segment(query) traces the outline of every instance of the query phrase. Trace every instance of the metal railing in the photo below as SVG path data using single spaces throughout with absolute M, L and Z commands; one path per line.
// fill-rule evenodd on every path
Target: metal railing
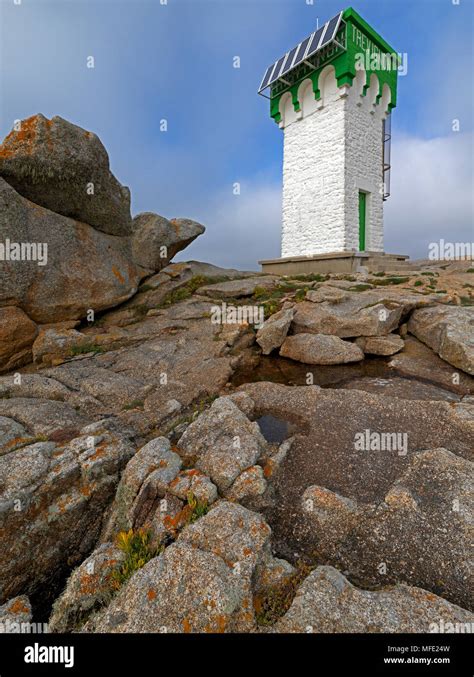
M 387 200 L 390 195 L 391 162 L 391 116 L 389 113 L 383 121 L 383 133 L 382 131 L 383 143 L 383 201 Z

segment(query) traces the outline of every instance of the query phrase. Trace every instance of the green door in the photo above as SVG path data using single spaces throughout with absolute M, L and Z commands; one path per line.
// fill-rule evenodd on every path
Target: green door
M 366 216 L 366 193 L 359 191 L 359 251 L 365 251 Z

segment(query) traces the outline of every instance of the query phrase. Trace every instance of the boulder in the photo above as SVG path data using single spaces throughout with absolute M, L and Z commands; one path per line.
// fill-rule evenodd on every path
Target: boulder
M 280 355 L 306 364 L 327 365 L 342 364 L 364 360 L 364 354 L 359 346 L 354 343 L 343 340 L 336 336 L 320 334 L 300 333 L 286 338 L 283 343 L 280 350 Z
M 244 471 L 239 476 L 234 482 L 230 489 L 226 493 L 226 497 L 230 500 L 241 501 L 249 497 L 262 495 L 266 491 L 267 484 L 262 467 L 258 465 L 251 467 Z
M 316 303 L 328 302 L 331 303 L 339 303 L 348 298 L 348 294 L 338 288 L 331 286 L 322 285 L 316 290 L 309 290 L 306 294 L 306 300 Z
M 67 568 L 81 561 L 90 551 L 99 536 L 104 512 L 112 500 L 122 470 L 135 451 L 128 437 L 106 420 L 82 428 L 79 434 L 68 443 L 57 444 L 50 441 L 40 441 L 9 452 L 0 456 L 0 537 L 2 544 L 0 551 L 0 566 L 2 573 L 0 588 L 0 603 L 21 592 L 39 598 L 47 597 L 52 592 L 51 583 L 62 576 Z
M 317 333 L 334 335 L 344 338 L 363 336 L 378 336 L 392 333 L 414 308 L 433 304 L 437 296 L 425 296 L 417 294 L 404 293 L 400 291 L 384 289 L 347 293 L 345 297 L 335 304 L 332 300 L 318 302 L 304 301 L 298 305 L 293 322 L 293 333 Z
M 34 322 L 43 323 L 83 318 L 91 308 L 95 312 L 120 304 L 135 293 L 144 272 L 131 262 L 130 238 L 112 236 L 99 231 L 87 224 L 62 216 L 30 202 L 19 194 L 4 180 L 0 178 L 0 242 L 47 244 L 46 265 L 38 265 L 38 260 L 7 260 L 2 262 L 0 277 L 0 306 L 18 305 Z
M 9 371 L 30 362 L 32 357 L 32 353 L 31 346 L 37 334 L 37 325 L 19 308 L 11 306 L 0 308 L 0 372 Z
M 186 430 L 179 441 L 180 452 L 185 459 L 194 460 L 196 468 L 208 475 L 221 492 L 227 490 L 241 472 L 254 465 L 266 448 L 266 442 L 261 433 L 258 424 L 250 421 L 240 409 L 228 398 L 222 397 L 214 401 L 210 409 L 201 414 Z
M 294 308 L 288 308 L 277 312 L 269 317 L 264 323 L 262 327 L 258 330 L 256 338 L 257 342 L 260 346 L 264 355 L 270 354 L 275 348 L 279 348 L 282 344 L 287 335 L 289 329 L 294 316 Z
M 436 385 L 462 395 L 474 392 L 474 378 L 460 370 L 453 370 L 452 366 L 443 360 L 431 349 L 413 336 L 408 335 L 405 340 L 404 350 L 392 357 L 388 365 L 399 374 L 414 379 L 431 382 Z
M 403 339 L 399 336 L 395 334 L 390 334 L 386 336 L 360 337 L 355 340 L 355 342 L 362 350 L 365 354 L 369 354 L 385 356 L 389 356 L 395 354 L 403 349 L 404 345 Z
M 20 194 L 32 202 L 54 212 L 88 224 L 101 231 L 113 235 L 127 235 L 131 233 L 130 190 L 119 183 L 110 171 L 107 151 L 97 136 L 57 116 L 50 120 L 39 114 L 22 121 L 18 130 L 13 130 L 5 139 L 0 147 L 0 175 Z
M 77 631 L 92 613 L 109 602 L 115 590 L 114 572 L 118 570 L 125 558 L 125 553 L 112 543 L 104 543 L 99 547 L 73 571 L 67 582 L 64 590 L 54 603 L 52 612 L 49 622 L 49 631 L 57 633 L 72 632 Z
M 167 266 L 177 253 L 185 248 L 199 236 L 205 232 L 205 227 L 195 221 L 181 218 L 169 220 L 157 214 L 146 212 L 136 216 L 133 221 L 132 255 L 135 263 L 142 267 L 154 271 L 158 271 Z
M 208 476 L 196 469 L 182 470 L 168 486 L 168 491 L 182 500 L 187 500 L 190 491 L 195 498 L 206 505 L 210 505 L 216 501 L 218 497 L 217 487 L 211 481 Z
M 413 312 L 408 323 L 408 331 L 435 351 L 443 359 L 469 374 L 474 376 L 474 308 L 468 307 L 437 306 L 432 308 L 420 309 Z
M 345 576 L 331 566 L 318 566 L 304 581 L 298 590 L 290 608 L 272 629 L 278 633 L 417 633 L 440 632 L 438 622 L 443 618 L 444 624 L 458 624 L 459 632 L 468 631 L 474 621 L 474 615 L 455 605 L 420 588 L 398 585 L 380 590 L 363 590 L 352 585 Z
M 91 343 L 90 338 L 74 329 L 64 329 L 52 328 L 41 328 L 32 348 L 33 358 L 34 362 L 39 363 L 49 364 L 53 363 L 57 360 L 61 360 L 67 357 L 72 357 L 72 348 L 79 348 L 87 345 Z

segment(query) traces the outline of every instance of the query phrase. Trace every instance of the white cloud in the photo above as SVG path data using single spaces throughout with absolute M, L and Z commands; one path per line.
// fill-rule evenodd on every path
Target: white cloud
M 473 134 L 452 133 L 449 137 L 430 139 L 403 137 L 395 141 L 392 150 L 392 175 L 391 196 L 385 204 L 385 251 L 396 253 L 408 253 L 413 258 L 426 258 L 428 254 L 428 244 L 442 238 L 450 242 L 470 242 L 473 237 L 474 208 L 473 197 Z
M 180 255 L 180 260 L 198 259 L 226 267 L 259 270 L 258 260 L 278 257 L 280 253 L 281 211 L 281 186 L 263 180 L 253 183 L 242 183 L 240 195 L 233 195 L 231 184 L 227 192 L 218 194 L 199 209 L 195 217 L 206 226 L 206 233 Z

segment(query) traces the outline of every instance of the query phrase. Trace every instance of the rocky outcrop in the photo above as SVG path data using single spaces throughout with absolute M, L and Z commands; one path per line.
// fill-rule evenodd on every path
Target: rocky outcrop
M 28 200 L 49 210 L 78 221 L 86 223 L 107 234 L 121 236 L 131 234 L 130 190 L 121 185 L 110 171 L 107 151 L 97 136 L 57 116 L 50 120 L 39 114 L 22 121 L 5 139 L 0 148 L 0 174 L 17 192 Z
M 473 625 L 474 615 L 420 588 L 399 585 L 381 590 L 363 590 L 352 585 L 345 576 L 331 566 L 318 566 L 302 583 L 289 610 L 275 625 L 274 631 L 281 633 L 418 633 L 439 632 L 438 625 L 441 619 L 445 624 L 458 624 L 459 632 Z
M 72 632 L 78 629 L 86 621 L 89 616 L 110 601 L 116 588 L 113 574 L 118 570 L 125 559 L 125 553 L 112 543 L 105 543 L 100 546 L 74 570 L 67 582 L 65 589 L 55 602 L 49 622 L 49 631 L 57 633 Z
M 465 516 L 472 510 L 466 503 L 467 480 L 466 471 L 473 458 L 471 441 L 474 430 L 473 405 L 438 401 L 409 400 L 356 390 L 324 389 L 313 386 L 291 387 L 268 383 L 253 383 L 239 388 L 254 401 L 254 417 L 271 416 L 291 422 L 296 427 L 291 446 L 282 463 L 264 474 L 274 495 L 266 514 L 273 531 L 275 549 L 293 564 L 298 557 L 312 557 L 314 552 L 323 552 L 335 558 L 327 562 L 352 573 L 363 588 L 400 580 L 425 587 L 463 606 L 466 587 L 466 572 L 464 564 L 452 568 L 451 552 L 456 552 L 456 561 L 466 562 L 467 544 Z M 345 542 L 347 556 L 341 562 L 339 546 L 323 551 L 322 534 L 338 543 L 336 521 L 352 517 L 345 500 L 354 502 L 358 506 L 378 506 L 359 522 L 366 525 L 366 532 L 354 530 Z M 302 497 L 309 486 L 318 486 L 328 506 L 327 515 L 339 517 L 317 529 L 305 511 Z M 414 502 L 405 515 L 388 507 L 392 490 L 397 481 L 408 482 Z M 440 446 L 450 451 L 433 455 L 433 460 L 423 464 L 419 453 L 428 448 L 435 449 Z M 378 564 L 387 562 L 387 574 L 379 573 Z M 413 545 L 413 559 L 406 548 L 407 538 Z M 460 502 L 460 512 L 452 512 L 456 497 Z M 426 543 L 428 533 L 433 543 L 433 555 Z
M 283 343 L 280 350 L 280 355 L 306 364 L 325 365 L 343 364 L 347 363 L 356 362 L 364 359 L 364 354 L 360 348 L 354 343 L 343 340 L 336 336 L 320 334 L 301 333 L 286 338 Z
M 165 496 L 167 485 L 175 479 L 181 467 L 181 458 L 171 450 L 169 440 L 161 436 L 151 441 L 136 453 L 134 457 L 128 464 L 122 476 L 102 538 L 103 542 L 111 540 L 121 531 L 127 531 L 131 528 L 136 528 L 146 522 L 148 516 L 152 517 L 156 508 L 155 501 Z
M 270 316 L 264 323 L 257 333 L 256 340 L 262 349 L 262 353 L 266 355 L 270 354 L 273 350 L 280 347 L 285 339 L 294 316 L 294 308 L 286 308 Z
M 31 345 L 37 333 L 36 324 L 47 325 L 84 319 L 93 322 L 97 313 L 125 302 L 135 294 L 141 279 L 165 267 L 173 257 L 204 231 L 204 226 L 187 219 L 168 220 L 150 213 L 141 214 L 132 222 L 130 211 L 130 191 L 118 182 L 110 171 L 107 151 L 95 135 L 58 117 L 49 120 L 40 114 L 24 121 L 7 136 L 0 148 L 0 235 L 1 257 L 0 280 L 0 371 L 11 370 L 31 360 Z M 59 344 L 81 345 L 80 336 L 57 337 Z M 75 331 L 73 327 L 55 327 L 56 331 Z M 38 358 L 39 362 L 51 363 L 45 352 L 46 359 Z M 36 352 L 43 351 L 41 340 Z
M 203 286 L 199 288 L 199 293 L 203 295 L 218 299 L 228 299 L 252 296 L 257 288 L 268 290 L 273 288 L 277 285 L 279 278 L 275 276 L 265 275 L 260 276 L 250 277 L 237 280 L 231 280 Z
M 146 212 L 136 216 L 133 221 L 132 255 L 135 263 L 144 268 L 154 271 L 159 271 L 166 266 L 177 253 L 185 248 L 199 236 L 205 232 L 204 226 L 189 219 L 175 219 L 169 220 L 157 214 Z
M 162 555 L 153 559 L 135 574 L 119 592 L 108 607 L 89 619 L 82 630 L 89 632 L 165 632 L 169 633 L 228 632 L 246 632 L 256 629 L 252 598 L 252 578 L 257 565 L 272 558 L 269 552 L 270 529 L 262 517 L 238 505 L 221 501 L 206 515 L 185 529 L 175 543 L 167 547 Z
M 444 360 L 470 374 L 474 376 L 474 308 L 468 307 L 462 307 L 436 306 L 438 307 L 416 310 L 412 315 L 408 323 L 408 331 L 435 351 Z
M 408 467 L 393 484 L 380 504 L 360 504 L 321 487 L 309 487 L 303 495 L 303 509 L 307 517 L 312 536 L 318 543 L 318 552 L 335 566 L 350 573 L 353 580 L 361 581 L 365 587 L 401 581 L 430 590 L 465 608 L 474 609 L 470 567 L 470 523 L 474 505 L 473 464 L 443 449 L 437 449 L 414 454 Z
M 126 435 L 104 421 L 84 427 L 76 432 L 70 432 L 69 442 L 56 443 L 43 438 L 18 447 L 14 438 L 0 456 L 0 530 L 2 545 L 0 552 L 0 566 L 2 570 L 0 601 L 4 601 L 19 593 L 40 596 L 51 592 L 47 583 L 62 574 L 65 568 L 81 561 L 93 547 L 99 535 L 104 511 L 112 500 L 121 471 L 135 451 Z
M 0 308 L 0 373 L 3 371 L 8 371 L 21 366 L 31 361 L 32 355 L 32 351 L 31 346 L 37 334 L 37 327 L 21 309 L 11 306 Z
M 47 243 L 47 264 L 43 266 L 36 261 L 3 261 L 1 267 L 0 305 L 15 305 L 21 307 L 33 321 L 43 323 L 82 318 L 91 308 L 95 313 L 123 302 L 135 293 L 143 273 L 132 263 L 129 239 L 115 237 L 99 231 L 87 224 L 62 216 L 30 202 L 14 190 L 7 182 L 0 178 L 0 241 L 10 240 L 15 243 Z

